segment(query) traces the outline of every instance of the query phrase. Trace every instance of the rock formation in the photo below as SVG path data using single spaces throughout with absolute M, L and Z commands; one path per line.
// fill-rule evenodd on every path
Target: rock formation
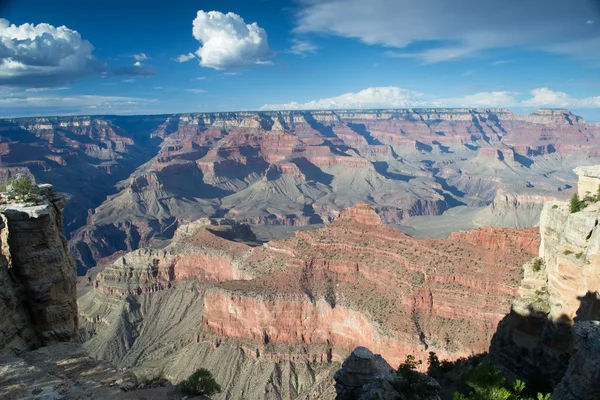
M 0 121 L 0 179 L 24 172 L 42 181 L 51 183 L 70 200 L 65 219 L 72 253 L 82 274 L 91 266 L 104 263 L 130 251 L 169 239 L 178 226 L 204 217 L 234 219 L 240 222 L 298 227 L 331 222 L 341 210 L 365 201 L 374 207 L 385 224 L 403 223 L 415 216 L 440 214 L 456 206 L 480 207 L 492 205 L 491 213 L 481 216 L 475 226 L 491 224 L 510 227 L 536 225 L 538 206 L 536 196 L 553 196 L 572 187 L 576 178 L 570 169 L 577 165 L 597 163 L 600 152 L 598 137 L 600 128 L 565 110 L 541 110 L 529 115 L 518 115 L 502 109 L 410 109 L 402 110 L 362 110 L 213 113 L 154 116 L 26 118 Z M 515 202 L 528 209 L 513 213 Z
M 76 266 L 74 260 L 69 256 L 67 242 L 62 233 L 64 200 L 50 185 L 34 186 L 30 194 L 17 201 L 12 194 L 0 192 L 0 399 L 58 399 L 73 400 L 85 398 L 106 399 L 181 399 L 181 391 L 165 381 L 145 382 L 137 379 L 131 372 L 116 369 L 112 363 L 92 359 L 79 343 L 78 316 L 76 297 Z
M 427 350 L 435 351 L 444 359 L 454 359 L 486 350 L 497 324 L 508 311 L 521 279 L 521 264 L 536 254 L 540 242 L 534 229 L 488 228 L 458 233 L 444 240 L 417 240 L 382 224 L 380 216 L 365 203 L 342 212 L 330 225 L 318 230 L 297 232 L 293 238 L 256 246 L 230 240 L 208 220 L 180 227 L 170 245 L 162 249 L 139 249 L 91 272 L 91 288 L 79 298 L 83 335 L 88 339 L 84 345 L 93 355 L 145 374 L 161 374 L 178 383 L 198 367 L 209 368 L 225 389 L 222 396 L 284 398 L 332 398 L 331 375 L 357 346 L 369 346 L 397 367 L 409 353 L 423 360 Z
M 0 353 L 30 349 L 58 342 L 77 340 L 77 311 L 75 289 L 75 265 L 68 253 L 66 240 L 62 233 L 62 215 L 64 201 L 49 184 L 39 186 L 40 195 L 35 201 L 27 203 L 5 204 L 0 205 L 2 220 L 0 235 L 1 244 L 0 267 L 0 342 Z
M 530 381 L 536 389 L 548 392 L 562 380 L 560 392 L 562 397 L 576 399 L 589 397 L 577 397 L 578 391 L 585 392 L 585 382 L 569 379 L 565 373 L 574 348 L 585 348 L 587 336 L 594 338 L 592 323 L 579 325 L 583 321 L 600 320 L 600 229 L 597 224 L 600 219 L 600 202 L 588 204 L 582 211 L 570 213 L 568 202 L 551 201 L 545 203 L 540 220 L 541 243 L 539 251 L 540 258 L 525 265 L 524 279 L 519 290 L 519 296 L 513 304 L 512 311 L 500 324 L 490 347 L 491 354 L 510 370 Z M 581 368 L 581 353 L 572 357 L 569 369 L 571 376 Z M 589 191 L 587 186 L 594 177 L 586 175 L 582 178 L 584 191 Z M 570 391 L 574 397 L 568 397 L 565 393 Z M 590 374 L 598 373 L 589 369 Z M 580 388 L 571 386 L 584 385 Z M 595 169 L 589 168 L 586 173 Z
M 432 378 L 420 373 L 415 373 L 420 379 L 424 379 L 426 384 L 421 393 L 413 393 L 409 387 L 406 394 L 399 392 L 399 387 L 406 384 L 406 378 L 398 373 L 379 355 L 375 355 L 365 347 L 357 347 L 334 375 L 336 393 L 339 400 L 368 400 L 372 399 L 391 400 L 408 398 L 417 399 L 439 400 L 437 394 L 440 388 L 439 384 Z
M 559 400 L 574 400 L 595 399 L 600 398 L 600 387 L 597 385 L 600 380 L 600 323 L 597 321 L 584 321 L 575 323 L 573 330 L 573 345 L 575 353 L 571 358 L 568 368 L 564 376 L 552 394 L 552 399 Z
M 578 176 L 578 183 L 577 188 L 579 196 L 583 199 L 586 195 L 590 194 L 594 195 L 598 190 L 600 186 L 600 166 L 596 165 L 597 166 L 579 167 L 574 170 Z

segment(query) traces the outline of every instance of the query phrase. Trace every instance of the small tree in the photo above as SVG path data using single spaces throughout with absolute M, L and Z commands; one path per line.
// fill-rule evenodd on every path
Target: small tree
M 570 201 L 570 212 L 573 213 L 579 212 L 581 209 L 581 202 L 578 193 L 575 193 L 572 197 Z
M 441 368 L 441 364 L 439 359 L 435 352 L 429 352 L 428 363 L 428 369 L 427 373 L 432 376 L 433 376 L 437 375 Z
M 10 195 L 21 199 L 25 198 L 34 193 L 36 187 L 35 186 L 30 178 L 24 175 L 16 175 L 18 176 L 8 178 L 6 185 L 2 187 L 2 191 L 6 191 Z
M 196 395 L 203 395 L 210 396 L 214 394 L 219 393 L 221 389 L 220 385 L 216 382 L 209 371 L 203 368 L 199 368 L 183 383 L 184 391 L 189 394 Z
M 461 393 L 454 393 L 453 400 L 533 400 L 532 398 L 521 394 L 525 388 L 525 383 L 517 379 L 509 387 L 506 383 L 506 379 L 490 362 L 484 362 L 474 367 L 470 367 L 469 370 L 463 378 L 465 383 L 470 387 L 471 391 L 467 396 Z M 539 392 L 536 397 L 537 400 L 550 400 L 550 394 L 543 395 Z

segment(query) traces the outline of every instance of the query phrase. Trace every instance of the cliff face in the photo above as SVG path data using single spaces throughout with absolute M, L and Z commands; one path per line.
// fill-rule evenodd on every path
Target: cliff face
M 2 222 L 0 236 L 2 242 L 0 260 L 0 349 L 0 353 L 25 350 L 60 342 L 76 340 L 78 323 L 75 287 L 76 269 L 74 262 L 68 253 L 67 242 L 62 233 L 62 212 L 65 201 L 48 185 L 41 185 L 40 199 L 34 204 L 5 204 L 1 206 Z
M 600 129 L 565 110 L 541 110 L 530 115 L 517 115 L 501 109 L 411 109 L 403 110 L 365 110 L 211 113 L 153 116 L 28 118 L 0 121 L 0 181 L 17 172 L 30 174 L 40 181 L 52 183 L 62 193 L 66 193 L 70 203 L 65 215 L 71 251 L 82 275 L 90 267 L 124 253 L 170 238 L 177 226 L 205 217 L 228 217 L 245 223 L 296 226 L 331 222 L 341 210 L 365 201 L 373 206 L 385 224 L 400 223 L 416 215 L 438 215 L 455 206 L 492 206 L 488 215 L 480 216 L 479 225 L 523 227 L 537 224 L 539 205 L 532 197 L 566 191 L 575 184 L 574 165 L 597 163 L 600 150 L 598 138 Z
M 568 202 L 551 201 L 545 203 L 540 220 L 541 245 L 539 251 L 539 261 L 526 264 L 524 278 L 519 289 L 519 296 L 513 304 L 512 311 L 500 324 L 489 351 L 510 370 L 531 381 L 537 389 L 548 392 L 562 380 L 574 350 L 588 347 L 580 337 L 583 331 L 576 325 L 584 321 L 600 320 L 600 229 L 597 224 L 600 219 L 600 203 L 592 203 L 579 212 L 571 213 Z M 573 376 L 581 369 L 583 353 L 578 352 L 570 362 L 576 366 L 568 366 Z M 561 392 L 581 390 L 585 394 L 584 388 L 573 388 L 581 383 L 575 377 L 575 382 L 567 383 L 564 377 Z M 593 397 L 567 397 L 562 398 L 580 399 Z M 593 329 L 591 324 L 586 330 Z M 590 374 L 597 373 L 590 370 Z M 572 329 L 573 322 L 576 328 Z
M 369 346 L 396 367 L 409 353 L 423 359 L 429 350 L 437 352 L 442 359 L 454 359 L 486 350 L 496 326 L 508 310 L 521 278 L 521 264 L 537 252 L 539 241 L 535 230 L 489 228 L 456 234 L 445 240 L 417 240 L 382 224 L 380 216 L 368 205 L 361 204 L 343 212 L 323 229 L 299 232 L 291 239 L 270 242 L 258 247 L 224 239 L 225 233 L 207 219 L 178 230 L 172 243 L 164 249 L 142 249 L 126 255 L 92 273 L 92 286 L 79 299 L 86 348 L 94 355 L 146 373 L 161 371 L 174 381 L 183 380 L 195 365 L 193 360 L 202 360 L 223 385 L 225 396 L 238 396 L 241 391 L 251 399 L 265 391 L 271 393 L 273 381 L 281 388 L 269 398 L 301 398 L 321 393 L 319 398 L 334 398 L 320 387 L 356 346 Z M 260 365 L 262 373 L 254 374 L 250 371 Z

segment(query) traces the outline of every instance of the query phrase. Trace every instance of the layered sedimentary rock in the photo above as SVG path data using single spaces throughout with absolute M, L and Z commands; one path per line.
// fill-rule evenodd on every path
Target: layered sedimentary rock
M 0 233 L 2 243 L 0 259 L 0 311 L 0 352 L 7 352 L 25 350 L 58 342 L 77 340 L 77 311 L 75 290 L 76 278 L 76 268 L 74 262 L 68 253 L 67 242 L 62 233 L 62 212 L 65 201 L 48 185 L 41 185 L 39 197 L 33 202 L 13 204 L 4 204 L 0 206 L 3 221 Z
M 154 121 L 158 118 L 162 121 L 163 117 L 141 116 L 134 119 L 118 117 L 63 117 L 8 119 L 0 120 L 0 181 L 18 173 L 29 175 L 39 181 L 53 184 L 56 190 L 64 194 L 70 204 L 65 211 L 65 232 L 67 236 L 86 223 L 88 211 L 97 207 L 110 195 L 115 193 L 114 185 L 129 175 L 140 165 L 156 153 L 158 141 L 150 139 L 150 132 L 161 123 Z
M 600 230 L 597 225 L 600 218 L 600 202 L 591 202 L 579 212 L 572 213 L 568 202 L 551 201 L 545 204 L 540 219 L 541 244 L 539 251 L 539 260 L 526 264 L 524 278 L 511 312 L 500 324 L 490 350 L 508 369 L 529 380 L 536 389 L 547 392 L 559 383 L 566 371 L 574 348 L 587 346 L 578 337 L 584 331 L 572 330 L 573 322 L 600 320 Z M 577 365 L 581 364 L 580 355 L 571 360 Z M 570 385 L 564 382 L 561 394 Z M 576 393 L 579 389 L 571 387 L 569 391 Z M 580 384 L 577 380 L 570 383 L 576 386 Z M 577 370 L 580 366 L 568 366 Z M 560 398 L 581 398 L 576 396 Z M 591 329 L 594 324 L 585 326 Z M 588 371 L 591 375 L 597 372 Z M 584 187 L 588 180 L 584 179 Z
M 175 382 L 185 378 L 201 358 L 225 389 L 223 396 L 282 398 L 333 398 L 331 375 L 356 346 L 366 346 L 381 354 L 393 365 L 400 364 L 409 353 L 424 359 L 427 350 L 436 351 L 441 358 L 454 359 L 486 350 L 497 324 L 508 311 L 521 279 L 521 265 L 538 251 L 539 241 L 535 230 L 490 228 L 456 234 L 445 240 L 417 240 L 382 224 L 380 215 L 364 203 L 343 212 L 323 229 L 299 232 L 291 239 L 270 242 L 257 247 L 229 240 L 207 220 L 180 229 L 171 244 L 162 250 L 142 249 L 126 255 L 92 273 L 90 287 L 79 299 L 86 348 L 94 355 L 147 374 L 160 371 Z
M 353 110 L 298 112 L 253 112 L 117 117 L 28 118 L 2 121 L 0 128 L 0 176 L 9 176 L 18 171 L 52 183 L 70 199 L 65 226 L 71 237 L 71 249 L 82 274 L 90 267 L 111 257 L 170 238 L 177 226 L 204 217 L 228 217 L 246 223 L 291 226 L 304 226 L 331 222 L 342 209 L 367 201 L 387 224 L 396 224 L 418 215 L 438 215 L 455 206 L 483 207 L 492 204 L 500 187 L 504 193 L 516 193 L 531 210 L 513 216 L 511 203 L 505 211 L 499 203 L 481 224 L 493 221 L 502 226 L 528 226 L 537 223 L 537 205 L 524 200 L 530 196 L 550 196 L 573 186 L 576 178 L 571 169 L 576 165 L 598 163 L 598 128 L 565 110 L 541 110 L 530 115 L 517 115 L 501 109 L 411 109 L 403 110 Z
M 508 191 L 502 188 L 499 188 L 492 203 L 484 210 L 476 215 L 473 219 L 473 223 L 477 226 L 530 227 L 539 225 L 540 215 L 545 202 L 566 198 L 566 195 L 559 192 L 543 192 L 531 190 L 516 190 Z
M 587 195 L 595 195 L 598 191 L 600 187 L 600 166 L 596 165 L 596 166 L 583 167 L 579 167 L 574 170 L 578 176 L 578 193 L 581 198 L 583 198 Z

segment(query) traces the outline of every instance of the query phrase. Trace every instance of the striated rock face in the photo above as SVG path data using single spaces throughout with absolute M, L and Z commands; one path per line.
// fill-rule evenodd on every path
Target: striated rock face
M 0 234 L 2 242 L 0 261 L 0 286 L 2 294 L 0 298 L 0 352 L 8 352 L 29 349 L 47 345 L 52 343 L 76 340 L 78 323 L 75 287 L 75 265 L 68 253 L 66 240 L 62 234 L 62 212 L 65 202 L 53 189 L 50 185 L 41 185 L 41 200 L 36 204 L 4 204 L 1 211 L 3 222 Z
M 593 325 L 580 322 L 600 319 L 600 229 L 597 224 L 600 219 L 600 203 L 593 203 L 576 213 L 570 213 L 568 202 L 549 201 L 545 204 L 541 214 L 540 223 L 541 242 L 539 250 L 539 260 L 526 264 L 524 278 L 519 289 L 519 296 L 513 304 L 512 311 L 500 324 L 489 351 L 510 370 L 527 379 L 535 390 L 550 392 L 563 378 L 560 388 L 561 398 L 594 398 L 590 397 L 568 397 L 565 392 L 587 391 L 576 378 L 568 378 L 565 374 L 570 357 L 572 363 L 581 364 L 576 354 L 571 358 L 575 348 L 585 346 L 579 337 L 585 331 L 589 331 Z M 576 387 L 571 387 L 567 381 L 571 382 Z M 575 328 L 570 329 L 575 321 Z
M 84 225 L 88 214 L 88 210 L 96 208 L 110 195 L 115 193 L 114 185 L 129 175 L 140 165 L 153 156 L 157 149 L 157 140 L 150 139 L 150 132 L 161 122 L 155 122 L 157 117 L 149 116 L 138 117 L 134 120 L 120 117 L 83 117 L 24 118 L 11 120 L 5 119 L 0 121 L 0 181 L 18 173 L 30 175 L 38 181 L 53 184 L 57 191 L 63 193 L 69 204 L 64 213 L 65 223 L 65 234 L 69 237 L 70 233 Z
M 515 190 L 511 191 L 501 188 L 497 191 L 492 203 L 482 212 L 477 215 L 473 221 L 476 226 L 526 227 L 539 226 L 540 215 L 545 202 L 566 199 L 567 196 L 559 194 L 558 192 L 542 192 Z
M 571 169 L 577 165 L 599 163 L 599 128 L 564 110 L 540 110 L 530 115 L 518 115 L 502 109 L 408 109 L 404 110 L 365 110 L 211 113 L 153 116 L 28 118 L 0 121 L 0 181 L 18 172 L 30 174 L 38 180 L 52 183 L 71 202 L 64 217 L 71 250 L 82 275 L 92 266 L 105 263 L 124 253 L 169 239 L 178 226 L 202 218 L 229 218 L 245 223 L 303 227 L 331 222 L 342 210 L 362 202 L 372 206 L 385 224 L 397 224 L 416 216 L 438 216 L 454 206 L 492 207 L 477 219 L 475 226 L 527 227 L 537 224 L 539 205 L 535 196 L 553 196 L 574 186 L 576 178 Z
M 598 191 L 600 187 L 600 165 L 584 167 L 579 167 L 574 170 L 578 176 L 578 193 L 581 198 L 584 198 L 587 194 L 595 195 Z
M 162 250 L 143 249 L 128 254 L 91 272 L 91 286 L 79 299 L 85 347 L 95 356 L 150 373 L 162 372 L 176 383 L 185 378 L 195 364 L 190 360 L 202 360 L 224 386 L 224 396 L 255 398 L 266 391 L 269 398 L 335 398 L 324 383 L 357 345 L 372 348 L 396 367 L 410 353 L 424 360 L 428 351 L 434 351 L 443 359 L 454 359 L 485 351 L 498 323 L 508 311 L 521 279 L 521 265 L 538 251 L 539 243 L 534 229 L 489 228 L 456 234 L 445 240 L 417 240 L 380 223 L 377 213 L 365 204 L 341 213 L 334 222 L 319 230 L 297 232 L 294 238 L 253 246 L 224 239 L 226 235 L 204 220 L 180 229 L 171 244 Z M 262 365 L 260 375 L 250 372 L 257 365 Z M 280 389 L 278 393 L 271 392 L 274 381 Z M 232 370 L 239 380 L 231 381 Z
M 580 212 L 570 213 L 568 203 L 547 203 L 542 213 L 540 224 L 542 239 L 539 255 L 545 259 L 548 283 L 549 302 L 551 306 L 550 317 L 555 320 L 564 316 L 571 321 L 577 317 L 588 319 L 600 319 L 600 315 L 583 315 L 590 311 L 594 313 L 600 310 L 581 310 L 582 303 L 588 295 L 597 295 L 600 291 L 600 230 L 598 223 L 600 216 L 600 203 L 591 204 Z

